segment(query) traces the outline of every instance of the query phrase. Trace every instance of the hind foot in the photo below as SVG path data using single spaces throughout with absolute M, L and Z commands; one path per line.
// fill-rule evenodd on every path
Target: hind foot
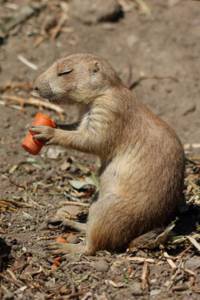
M 68 254 L 72 253 L 77 254 L 83 254 L 84 252 L 85 246 L 81 244 L 74 244 L 66 243 L 52 242 L 52 243 L 48 245 L 47 249 L 51 251 L 53 254 L 60 255 Z
M 95 254 L 94 252 L 89 249 L 88 248 L 88 247 L 80 243 L 78 244 L 62 243 L 54 242 L 50 244 L 49 244 L 47 248 L 49 250 L 54 254 L 57 255 L 75 254 L 93 255 Z

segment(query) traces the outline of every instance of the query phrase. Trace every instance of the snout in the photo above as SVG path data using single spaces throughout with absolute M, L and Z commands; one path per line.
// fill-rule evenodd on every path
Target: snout
M 39 88 L 34 82 L 32 94 L 35 96 L 39 96 L 40 95 L 39 90 Z
M 47 80 L 41 76 L 39 76 L 35 81 L 33 85 L 33 95 L 38 96 L 45 98 L 51 98 L 52 94 L 51 88 L 49 84 L 48 80 Z

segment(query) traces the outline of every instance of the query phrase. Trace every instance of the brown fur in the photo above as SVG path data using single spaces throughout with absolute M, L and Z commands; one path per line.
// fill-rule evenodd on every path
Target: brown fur
M 48 129 L 42 128 L 35 130 L 38 138 L 47 140 L 51 143 L 98 155 L 102 163 L 100 178 L 100 188 L 99 199 L 90 208 L 87 226 L 87 240 L 86 251 L 92 255 L 99 249 L 117 250 L 125 248 L 132 239 L 154 228 L 162 225 L 169 221 L 176 211 L 178 205 L 182 198 L 182 194 L 184 171 L 184 153 L 181 143 L 172 129 L 133 96 L 132 92 L 125 87 L 111 66 L 104 59 L 88 54 L 76 54 L 60 60 L 54 64 L 35 81 L 36 89 L 41 96 L 54 100 L 62 100 L 84 104 L 89 109 L 83 116 L 77 130 L 67 131 L 60 129 Z

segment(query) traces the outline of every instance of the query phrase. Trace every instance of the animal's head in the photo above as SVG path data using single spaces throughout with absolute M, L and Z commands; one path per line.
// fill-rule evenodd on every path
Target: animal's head
M 36 79 L 34 86 L 35 91 L 42 97 L 46 98 L 53 101 L 54 100 L 69 102 L 79 102 L 87 104 L 92 102 L 96 98 L 104 94 L 109 87 L 119 84 L 120 80 L 116 73 L 106 60 L 90 54 L 75 54 L 58 60 Z

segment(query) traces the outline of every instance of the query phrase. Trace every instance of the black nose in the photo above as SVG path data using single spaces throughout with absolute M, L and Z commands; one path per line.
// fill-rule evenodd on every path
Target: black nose
M 33 95 L 35 96 L 39 96 L 40 92 L 38 85 L 34 84 L 33 87 Z
M 38 86 L 34 86 L 34 91 L 38 92 L 39 90 Z

